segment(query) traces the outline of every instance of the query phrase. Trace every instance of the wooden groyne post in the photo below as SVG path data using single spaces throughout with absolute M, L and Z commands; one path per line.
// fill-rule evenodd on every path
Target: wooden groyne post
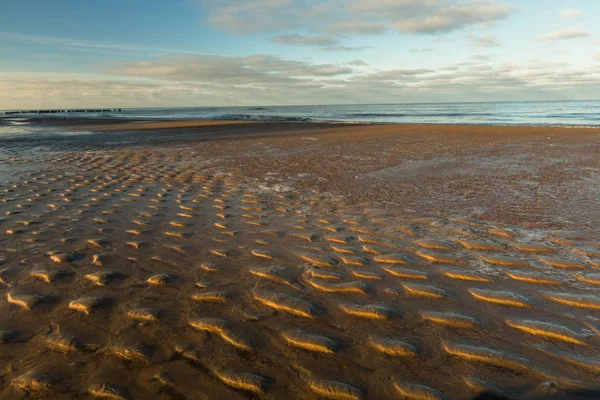
M 4 115 L 23 114 L 47 114 L 70 113 L 90 113 L 113 112 L 122 112 L 121 108 L 116 109 L 63 109 L 41 110 L 26 110 L 8 111 L 4 112 Z

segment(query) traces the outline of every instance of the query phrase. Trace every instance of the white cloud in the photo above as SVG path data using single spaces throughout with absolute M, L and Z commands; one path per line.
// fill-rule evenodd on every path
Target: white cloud
M 320 50 L 332 52 L 343 51 L 357 51 L 369 48 L 369 46 L 348 46 L 339 44 L 339 40 L 331 36 L 313 35 L 307 35 L 288 34 L 284 35 L 279 35 L 272 38 L 273 42 L 281 44 L 299 46 L 312 46 L 319 47 Z
M 582 11 L 578 9 L 568 8 L 564 9 L 563 8 L 560 12 L 560 16 L 565 19 L 578 17 L 579 16 L 582 14 Z
M 369 65 L 362 60 L 358 59 L 355 60 L 351 61 L 345 64 L 348 64 L 346 65 L 361 66 L 365 66 Z
M 488 35 L 490 36 L 479 36 L 472 34 L 470 34 L 466 36 L 474 46 L 481 47 L 496 47 L 500 46 L 500 44 L 496 36 Z
M 438 68 L 409 68 L 375 71 L 371 68 L 365 68 L 364 61 L 356 60 L 343 64 L 315 64 L 260 55 L 247 57 L 197 56 L 164 57 L 142 62 L 128 62 L 102 67 L 106 75 L 100 79 L 93 79 L 89 76 L 68 74 L 56 76 L 28 74 L 3 75 L 0 79 L 0 109 L 20 108 L 138 107 L 163 106 L 274 105 L 421 102 L 530 100 L 591 99 L 600 91 L 600 64 L 578 67 L 565 63 L 549 63 L 540 59 L 518 64 L 489 62 L 483 57 Z
M 300 77 L 333 76 L 353 73 L 352 68 L 330 64 L 317 64 L 299 61 L 285 60 L 273 56 L 257 55 L 246 57 L 236 57 L 213 55 L 196 55 L 192 56 L 159 58 L 152 61 L 121 62 L 105 67 L 105 71 L 110 74 L 150 78 L 174 81 L 195 81 L 206 82 L 217 81 L 233 85 L 250 84 L 291 83 Z
M 419 17 L 405 21 L 399 21 L 394 24 L 401 32 L 416 33 L 443 33 L 481 23 L 493 22 L 508 17 L 514 9 L 508 4 L 491 1 L 473 1 L 471 2 L 463 2 L 450 6 L 441 8 L 429 15 L 423 17 Z
M 332 52 L 330 51 L 357 51 L 364 50 L 370 48 L 369 46 L 352 46 L 338 45 L 334 45 L 332 46 L 324 47 L 320 48 L 320 50 Z
M 303 29 L 309 31 L 342 34 L 380 34 L 388 30 L 395 30 L 406 33 L 442 33 L 482 23 L 489 23 L 507 18 L 516 8 L 502 0 L 320 0 L 198 0 L 204 10 L 206 21 L 219 29 L 237 33 L 278 32 Z
M 248 104 L 253 104 L 261 99 L 269 104 L 293 104 L 418 101 L 446 101 L 540 99 L 575 98 L 590 97 L 600 90 L 600 68 L 576 68 L 566 63 L 550 63 L 535 60 L 524 64 L 498 63 L 469 62 L 435 69 L 431 68 L 394 69 L 375 72 L 354 70 L 342 65 L 316 65 L 298 61 L 284 60 L 263 56 L 254 56 L 241 59 L 231 58 L 219 61 L 233 67 L 220 66 L 225 71 L 236 71 L 241 64 L 254 71 L 241 78 L 232 78 L 225 72 L 223 77 L 211 73 L 208 77 L 199 76 L 194 64 L 181 69 L 186 72 L 188 81 L 208 87 L 218 87 L 237 94 L 235 98 Z M 168 71 L 148 74 L 139 70 L 137 77 L 171 80 L 172 76 Z M 171 60 L 174 65 L 186 65 L 190 63 L 190 58 L 182 58 L 183 61 Z M 157 65 L 163 66 L 163 62 L 156 60 Z M 288 93 L 295 93 L 292 99 Z
M 538 39 L 543 40 L 558 40 L 571 39 L 582 38 L 590 36 L 589 34 L 583 31 L 573 28 L 568 28 L 566 29 L 558 30 L 544 35 L 538 36 Z
M 323 27 L 326 32 L 337 33 L 358 34 L 373 35 L 382 34 L 386 32 L 386 27 L 382 24 L 369 23 L 357 22 L 342 22 L 333 24 Z
M 396 69 L 394 70 L 380 71 L 378 72 L 365 74 L 357 76 L 350 79 L 361 81 L 372 81 L 381 83 L 388 82 L 401 81 L 405 81 L 408 79 L 416 79 L 412 77 L 430 74 L 436 72 L 429 69 Z
M 598 61 L 600 61 L 600 53 L 597 53 L 594 58 Z
M 299 45 L 322 46 L 332 46 L 337 44 L 337 39 L 328 36 L 324 36 L 308 35 L 286 34 L 288 35 L 281 35 L 273 37 L 272 41 L 277 43 L 289 45 Z
M 0 109 L 66 108 L 127 107 L 139 107 L 140 102 L 148 106 L 166 106 L 172 103 L 185 93 L 188 99 L 195 94 L 197 96 L 205 91 L 188 85 L 172 85 L 156 82 L 144 82 L 138 81 L 126 82 L 108 79 L 97 80 L 87 79 L 55 78 L 31 78 L 0 79 L 0 91 L 10 95 L 0 97 Z
M 432 49 L 428 48 L 412 48 L 414 49 L 409 49 L 409 52 L 416 54 L 425 53 L 432 53 L 433 51 Z
M 256 1 L 238 0 L 200 0 L 200 3 L 206 11 L 206 20 L 214 26 L 221 29 L 241 33 L 278 31 L 298 28 L 294 23 L 290 21 L 290 10 L 295 10 L 294 2 L 291 0 L 260 0 Z

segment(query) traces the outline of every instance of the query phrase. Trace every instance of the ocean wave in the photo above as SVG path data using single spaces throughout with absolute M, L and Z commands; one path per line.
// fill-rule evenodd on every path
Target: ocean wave
M 410 117 L 470 117 L 475 116 L 480 117 L 493 116 L 496 114 L 490 113 L 468 113 L 463 112 L 459 113 L 356 113 L 344 114 L 340 116 L 346 118 L 387 118 Z
M 276 115 L 264 115 L 242 114 L 223 114 L 217 116 L 209 117 L 208 120 L 222 120 L 245 121 L 253 121 L 276 122 L 314 122 L 315 120 L 311 118 L 307 117 L 278 116 Z
M 31 124 L 30 119 L 28 118 L 17 118 L 13 117 L 11 118 L 0 118 L 0 122 L 3 122 L 4 124 L 11 125 L 26 125 Z
M 201 119 L 210 120 L 243 121 L 270 122 L 297 123 L 316 123 L 339 124 L 351 125 L 354 124 L 360 125 L 361 124 L 372 124 L 373 122 L 354 120 L 347 120 L 332 118 L 331 119 L 325 118 L 298 117 L 292 116 L 264 115 L 246 114 L 224 114 L 216 116 L 211 116 Z
M 585 119 L 592 120 L 598 120 L 597 114 L 593 113 L 570 113 L 566 114 L 552 114 L 535 116 L 535 118 L 539 118 L 562 119 L 582 119 L 582 117 L 585 117 Z

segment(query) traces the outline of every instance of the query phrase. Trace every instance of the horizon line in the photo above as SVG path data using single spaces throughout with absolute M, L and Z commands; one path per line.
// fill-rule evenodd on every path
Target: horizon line
M 108 109 L 134 110 L 147 109 L 145 110 L 158 109 L 194 109 L 227 108 L 247 108 L 300 107 L 307 107 L 326 106 L 330 107 L 349 106 L 382 106 L 405 105 L 443 104 L 482 104 L 505 103 L 546 103 L 569 102 L 598 102 L 600 99 L 587 100 L 569 99 L 563 99 L 561 100 L 520 100 L 508 101 L 504 100 L 498 101 L 472 101 L 450 102 L 443 102 L 389 103 L 357 103 L 335 104 L 312 104 L 290 105 L 248 105 L 226 106 L 177 106 L 155 107 L 110 107 L 106 106 L 92 107 L 84 107 L 88 110 L 93 109 Z M 71 107 L 51 107 L 53 108 L 9 109 L 0 110 L 1 113 L 12 112 L 21 112 L 23 113 L 41 111 L 60 110 L 78 110 Z

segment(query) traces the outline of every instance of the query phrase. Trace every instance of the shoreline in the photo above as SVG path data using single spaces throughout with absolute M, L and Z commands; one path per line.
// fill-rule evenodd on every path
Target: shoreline
M 108 119 L 109 124 L 106 124 L 106 130 L 118 130 L 131 124 L 138 124 L 144 127 L 136 126 L 137 129 L 164 129 L 183 128 L 212 125 L 242 124 L 246 123 L 250 124 L 254 123 L 261 124 L 322 124 L 335 126 L 339 125 L 360 126 L 401 126 L 450 127 L 454 126 L 477 127 L 535 128 L 596 129 L 600 129 L 600 125 L 522 125 L 514 124 L 510 125 L 502 124 L 487 124 L 455 123 L 451 124 L 445 123 L 407 123 L 385 122 L 341 121 L 321 120 L 299 121 L 243 120 L 140 120 L 134 119 L 128 120 L 124 120 L 116 119 Z M 96 125 L 96 129 L 100 128 Z
M 554 128 L 577 129 L 600 129 L 600 125 L 570 124 L 525 124 L 477 123 L 432 123 L 410 122 L 382 122 L 327 120 L 309 119 L 305 121 L 277 119 L 257 119 L 253 120 L 245 119 L 172 119 L 166 118 L 162 119 L 132 118 L 106 118 L 73 116 L 46 116 L 42 117 L 34 116 L 14 116 L 0 116 L 0 127 L 8 120 L 25 120 L 30 123 L 21 125 L 26 126 L 33 124 L 42 124 L 63 126 L 68 125 L 88 125 L 97 127 L 101 125 L 106 125 L 107 130 L 137 130 L 124 128 L 134 124 L 151 124 L 162 125 L 165 129 L 195 127 L 209 125 L 219 125 L 248 123 L 261 124 L 314 124 L 362 126 L 381 125 L 386 126 L 390 125 L 407 126 L 447 126 L 484 127 L 527 128 Z M 141 129 L 161 129 L 159 128 L 137 127 Z

